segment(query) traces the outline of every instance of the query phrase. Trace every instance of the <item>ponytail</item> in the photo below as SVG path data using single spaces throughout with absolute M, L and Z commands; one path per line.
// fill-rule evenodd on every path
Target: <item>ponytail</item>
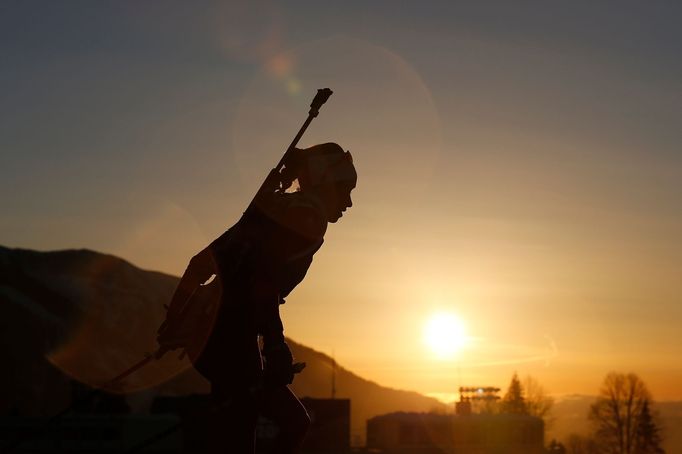
M 299 178 L 304 166 L 305 158 L 304 150 L 297 148 L 291 149 L 291 151 L 285 162 L 285 166 L 280 173 L 280 178 L 282 186 L 281 190 L 285 191 L 290 188 L 295 180 Z

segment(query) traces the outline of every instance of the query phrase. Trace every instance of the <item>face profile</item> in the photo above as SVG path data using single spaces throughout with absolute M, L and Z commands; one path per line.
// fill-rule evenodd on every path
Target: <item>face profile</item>
M 330 204 L 328 210 L 328 222 L 333 223 L 337 222 L 343 215 L 346 210 L 352 206 L 351 191 L 355 188 L 355 184 L 353 183 L 344 182 L 333 185 L 333 200 Z
M 292 163 L 291 168 L 295 170 L 302 192 L 314 194 L 319 198 L 324 207 L 327 222 L 334 223 L 338 221 L 346 210 L 352 206 L 351 191 L 356 187 L 357 179 L 357 174 L 351 154 L 336 143 L 325 143 L 305 149 L 297 150 L 297 154 Z

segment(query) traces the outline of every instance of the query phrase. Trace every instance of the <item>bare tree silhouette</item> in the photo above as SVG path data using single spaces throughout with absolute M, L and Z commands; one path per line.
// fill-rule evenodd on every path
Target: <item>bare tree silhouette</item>
M 554 400 L 547 392 L 537 379 L 529 375 L 523 379 L 522 385 L 528 414 L 534 416 L 541 418 L 544 422 L 546 431 L 553 424 L 555 419 L 552 414 L 552 409 L 554 404 Z
M 595 438 L 599 445 L 601 452 L 617 454 L 653 453 L 662 452 L 658 446 L 660 442 L 659 431 L 649 409 L 651 396 L 644 382 L 634 373 L 627 374 L 610 372 L 605 379 L 596 402 L 591 406 L 588 417 L 593 425 Z M 647 450 L 639 450 L 645 445 Z

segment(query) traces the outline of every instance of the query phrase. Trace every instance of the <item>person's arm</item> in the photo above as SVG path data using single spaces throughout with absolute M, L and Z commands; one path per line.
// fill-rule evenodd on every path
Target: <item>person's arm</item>
M 292 383 L 294 375 L 293 366 L 293 357 L 284 337 L 284 328 L 279 314 L 280 298 L 276 287 L 271 279 L 259 279 L 254 282 L 252 301 L 254 305 L 254 313 L 258 331 L 263 337 L 263 353 L 265 360 L 266 381 L 271 385 L 278 386 Z
M 252 281 L 251 299 L 254 309 L 254 313 L 257 329 L 262 336 L 265 350 L 271 349 L 284 343 L 284 329 L 279 312 L 280 296 L 276 285 L 273 278 L 266 273 L 261 273 Z
M 283 245 L 272 250 L 262 250 L 258 258 L 252 287 L 252 300 L 255 306 L 256 321 L 259 333 L 263 336 L 263 351 L 266 362 L 266 378 L 275 385 L 290 384 L 293 380 L 293 358 L 289 348 L 285 341 L 283 325 L 280 317 L 279 308 L 283 299 L 303 278 L 311 261 L 312 254 L 319 248 L 327 225 L 320 212 L 301 194 L 277 196 L 272 199 L 273 205 L 279 205 L 272 211 L 279 214 L 276 221 L 298 238 L 293 243 L 302 245 L 302 250 L 291 250 Z

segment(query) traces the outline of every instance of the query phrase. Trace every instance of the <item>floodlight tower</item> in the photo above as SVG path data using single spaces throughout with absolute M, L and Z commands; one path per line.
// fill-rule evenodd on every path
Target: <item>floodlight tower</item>
M 479 387 L 459 387 L 460 401 L 455 404 L 455 414 L 463 416 L 470 415 L 472 412 L 472 402 L 483 402 L 487 403 L 491 402 L 495 402 L 501 398 L 498 395 L 500 388 L 487 386 L 488 387 Z

